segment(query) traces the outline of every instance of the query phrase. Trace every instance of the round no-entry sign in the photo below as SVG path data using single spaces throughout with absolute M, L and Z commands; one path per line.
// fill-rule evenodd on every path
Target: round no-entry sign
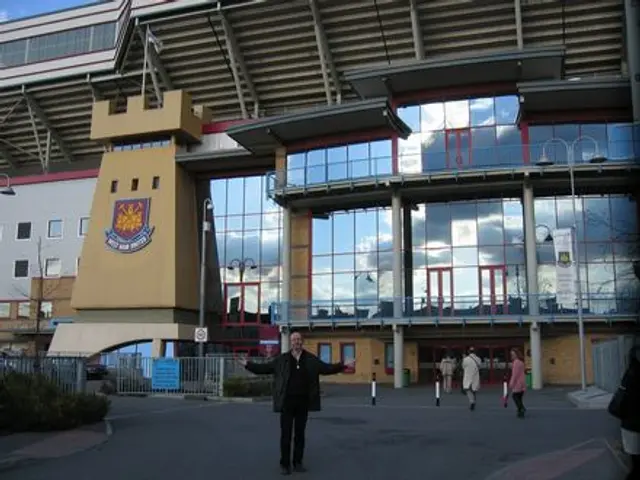
M 195 329 L 195 342 L 202 343 L 207 342 L 208 338 L 208 330 L 205 326 L 201 328 L 199 327 Z

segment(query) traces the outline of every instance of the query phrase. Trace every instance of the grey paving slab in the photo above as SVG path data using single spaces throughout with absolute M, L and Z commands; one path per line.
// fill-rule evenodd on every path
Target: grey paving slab
M 349 397 L 325 397 L 323 412 L 311 415 L 308 431 L 306 460 L 310 472 L 293 476 L 310 480 L 321 479 L 412 480 L 416 478 L 505 480 L 511 478 L 534 480 L 570 480 L 579 479 L 618 480 L 625 472 L 603 441 L 618 439 L 618 425 L 604 412 L 540 404 L 531 408 L 526 419 L 517 419 L 512 410 L 486 404 L 472 413 L 462 403 L 444 408 L 429 407 L 407 401 L 373 407 L 359 404 Z M 3 474 L 3 480 L 73 479 L 78 480 L 150 480 L 201 477 L 229 480 L 281 478 L 277 471 L 278 451 L 278 417 L 267 404 L 223 404 L 208 402 L 160 402 L 149 399 L 130 399 L 120 404 L 116 398 L 113 421 L 114 434 L 109 441 L 89 451 Z

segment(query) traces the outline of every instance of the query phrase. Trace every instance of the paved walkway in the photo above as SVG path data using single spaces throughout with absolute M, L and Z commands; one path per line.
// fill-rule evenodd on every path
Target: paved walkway
M 517 419 L 512 408 L 504 409 L 491 390 L 480 396 L 478 410 L 470 413 L 461 394 L 453 394 L 441 408 L 422 400 L 418 390 L 396 394 L 381 392 L 378 407 L 368 406 L 368 396 L 353 396 L 353 390 L 324 397 L 324 410 L 311 416 L 308 429 L 306 461 L 310 470 L 303 477 L 308 480 L 359 480 L 412 480 L 416 478 L 507 480 L 619 480 L 624 478 L 624 465 L 610 446 L 619 436 L 617 424 L 604 411 L 578 410 L 565 400 L 566 392 L 530 394 L 528 418 Z M 115 431 L 109 442 L 88 451 L 3 473 L 2 480 L 69 480 L 90 480 L 184 478 L 209 476 L 229 480 L 252 478 L 264 480 L 280 478 L 277 471 L 278 449 L 278 419 L 268 403 L 234 404 L 149 398 L 115 398 L 111 422 Z

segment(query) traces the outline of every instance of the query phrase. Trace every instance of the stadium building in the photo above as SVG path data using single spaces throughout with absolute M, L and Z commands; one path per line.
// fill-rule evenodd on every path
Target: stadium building
M 484 382 L 502 382 L 511 346 L 525 351 L 534 385 L 580 383 L 584 355 L 588 382 L 592 377 L 591 344 L 638 328 L 638 175 L 640 148 L 640 7 L 632 0 L 512 0 L 466 1 L 452 0 L 302 1 L 118 0 L 0 24 L 0 190 L 0 267 L 0 340 L 7 349 L 39 348 L 88 355 L 149 341 L 154 355 L 162 355 L 167 342 L 173 342 L 179 355 L 195 354 L 194 333 L 202 309 L 208 329 L 207 352 L 228 351 L 270 355 L 276 342 L 284 349 L 292 327 L 306 332 L 308 348 L 329 362 L 356 356 L 356 370 L 332 378 L 339 382 L 368 382 L 372 374 L 401 388 L 406 370 L 412 382 L 430 382 L 446 350 L 459 357 L 471 345 L 479 352 Z

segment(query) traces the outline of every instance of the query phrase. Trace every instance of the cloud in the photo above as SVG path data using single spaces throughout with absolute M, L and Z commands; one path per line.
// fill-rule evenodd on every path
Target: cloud
M 0 10 L 0 23 L 6 22 L 10 20 L 8 11 L 4 10 Z

